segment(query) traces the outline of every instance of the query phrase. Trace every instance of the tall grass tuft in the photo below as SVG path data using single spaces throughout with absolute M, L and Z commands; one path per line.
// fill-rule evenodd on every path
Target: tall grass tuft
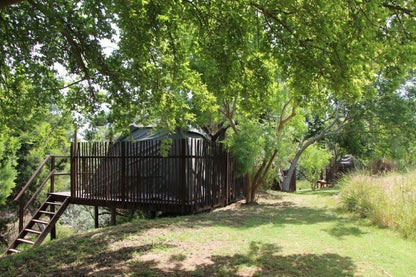
M 416 172 L 412 172 L 404 174 L 394 173 L 382 176 L 370 176 L 366 173 L 361 172 L 350 175 L 344 178 L 340 184 L 340 198 L 344 207 L 348 210 L 356 213 L 363 217 L 367 218 L 374 224 L 380 227 L 388 227 L 398 231 L 409 239 L 416 240 Z

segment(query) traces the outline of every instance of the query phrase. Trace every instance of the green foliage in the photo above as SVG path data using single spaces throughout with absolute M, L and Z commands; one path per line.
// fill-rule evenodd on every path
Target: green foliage
M 415 172 L 400 175 L 396 173 L 381 177 L 369 176 L 362 173 L 345 177 L 341 183 L 341 190 L 340 197 L 343 204 L 344 208 L 370 220 L 374 224 L 381 227 L 388 227 L 397 230 L 406 237 L 412 239 L 416 239 L 416 187 L 414 182 Z
M 2 166 L 1 164 L 0 173 L 0 205 L 5 203 L 5 200 L 10 194 L 15 185 L 14 181 L 17 175 L 16 171 L 13 167 L 10 161 L 6 163 L 3 162 Z
M 32 124 L 26 124 L 19 129 L 15 136 L 20 141 L 21 145 L 18 151 L 19 161 L 15 166 L 19 173 L 17 178 L 18 190 L 27 182 L 41 162 L 45 159 L 46 155 L 54 154 L 55 155 L 68 155 L 69 151 L 69 144 L 72 127 L 70 123 L 70 118 L 65 114 L 56 114 L 45 111 L 43 115 L 31 121 Z M 56 161 L 57 170 L 61 172 L 69 172 L 69 165 L 68 160 L 60 159 Z M 68 178 L 56 178 L 56 189 L 68 190 Z M 48 172 L 44 171 L 35 181 L 30 190 L 34 190 L 46 176 Z
M 265 154 L 264 150 L 266 142 L 266 138 L 264 136 L 264 130 L 260 127 L 264 127 L 263 126 L 248 120 L 240 121 L 238 126 L 239 130 L 238 134 L 229 129 L 228 132 L 227 138 L 224 142 L 232 155 L 236 158 L 240 165 L 239 169 L 241 175 L 255 169 L 255 166 L 259 164 L 263 159 Z
M 376 90 L 371 97 L 367 97 L 350 107 L 350 114 L 351 118 L 350 123 L 344 128 L 344 132 L 335 139 L 344 151 L 366 161 L 386 158 L 396 161 L 401 169 L 412 165 L 415 161 L 412 153 L 415 148 L 416 134 L 416 128 L 415 124 L 416 120 L 416 100 L 414 92 L 414 78 L 407 77 L 402 80 L 404 84 L 398 89 L 396 84 L 389 80 L 381 79 L 375 84 Z
M 10 136 L 6 133 L 0 133 L 0 205 L 5 204 L 5 200 L 10 194 L 15 186 L 15 180 L 17 176 L 17 172 L 15 168 L 17 162 L 16 161 L 17 157 L 16 156 L 17 149 L 20 147 L 18 140 Z
M 22 101 L 25 107 L 50 103 L 88 114 L 106 104 L 113 112 L 115 125 L 122 129 L 134 120 L 145 125 L 156 122 L 170 130 L 190 124 L 204 124 L 208 121 L 218 120 L 218 110 L 225 113 L 226 106 L 238 103 L 251 113 L 257 113 L 269 105 L 269 93 L 274 82 L 287 83 L 297 105 L 313 102 L 316 106 L 328 103 L 328 93 L 350 102 L 365 94 L 364 86 L 374 79 L 375 73 L 390 78 L 398 76 L 414 63 L 415 49 L 411 39 L 415 32 L 415 23 L 406 8 L 408 4 L 405 0 L 388 6 L 383 1 L 313 1 L 262 1 L 255 3 L 248 1 L 171 2 L 155 1 L 104 2 L 100 1 L 60 1 L 50 2 L 20 2 L 2 9 L 0 13 L 1 25 L 0 39 L 2 47 L 0 68 L 3 75 L 12 75 L 15 81 L 9 82 L 12 77 L 3 78 L 1 83 L 9 91 L 23 95 L 18 83 L 24 79 L 30 89 Z M 56 74 L 59 63 L 73 83 L 62 93 L 63 81 Z M 112 52 L 105 48 L 103 41 L 112 42 Z
M 320 175 L 325 168 L 329 163 L 330 158 L 332 156 L 328 149 L 324 148 L 318 144 L 313 144 L 306 149 L 302 155 L 299 164 L 299 170 L 305 178 L 310 182 L 311 188 L 315 188 L 317 180 L 320 180 Z
M 243 164 L 243 171 L 256 171 L 277 148 L 279 163 L 284 163 L 286 151 L 283 145 L 289 145 L 297 131 L 281 129 L 292 119 L 290 111 L 305 109 L 304 114 L 315 114 L 332 105 L 335 98 L 350 103 L 374 93 L 368 87 L 379 75 L 396 85 L 399 77 L 415 64 L 416 48 L 411 38 L 416 34 L 416 25 L 408 1 L 398 1 L 390 5 L 381 0 L 373 1 L 258 1 L 180 1 L 168 2 L 160 0 L 150 1 L 59 1 L 23 1 L 0 10 L 0 46 L 0 103 L 8 108 L 2 116 L 15 119 L 46 114 L 43 108 L 55 105 L 60 112 L 75 111 L 89 118 L 89 114 L 98 115 L 106 109 L 111 111 L 111 124 L 117 131 L 124 130 L 132 122 L 144 125 L 156 125 L 172 132 L 178 127 L 185 128 L 191 125 L 203 126 L 220 123 L 233 128 L 235 132 L 227 143 Z M 370 143 L 366 149 L 363 136 L 353 142 L 358 151 L 372 151 L 378 155 L 405 156 L 409 145 L 397 136 L 394 140 L 383 139 L 384 146 L 374 150 Z M 26 156 L 30 151 L 37 157 L 57 142 L 52 142 L 36 152 L 28 145 L 22 150 Z M 46 126 L 39 126 L 39 136 L 45 138 Z M 113 50 L 107 51 L 103 42 L 112 42 Z M 395 105 L 396 99 L 391 98 L 381 102 Z M 18 95 L 17 105 L 13 105 L 13 95 Z M 25 120 L 19 122 L 24 127 Z
M 72 232 L 78 233 L 83 231 L 90 230 L 94 228 L 94 207 L 90 206 L 74 205 L 70 205 L 65 211 L 60 220 L 60 225 L 64 226 L 68 226 L 74 231 Z M 109 215 L 99 217 L 99 222 L 100 226 L 103 226 L 109 222 Z

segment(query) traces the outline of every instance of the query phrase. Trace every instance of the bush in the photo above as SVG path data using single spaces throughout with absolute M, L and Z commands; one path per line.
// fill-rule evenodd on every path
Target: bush
M 366 217 L 374 224 L 381 227 L 388 227 L 398 231 L 408 238 L 416 240 L 416 172 L 404 174 L 392 173 L 385 176 L 370 176 L 363 173 L 358 173 L 345 177 L 340 183 L 341 191 L 340 196 L 343 207 L 350 211 L 357 213 L 362 217 Z

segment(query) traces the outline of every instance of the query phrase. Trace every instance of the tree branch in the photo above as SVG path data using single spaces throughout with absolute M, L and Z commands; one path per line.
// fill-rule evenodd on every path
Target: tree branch
M 238 130 L 235 123 L 233 116 L 233 111 L 231 111 L 230 104 L 228 103 L 224 100 L 224 107 L 225 109 L 224 114 L 227 119 L 229 122 L 230 126 L 236 134 L 238 134 Z
M 415 11 L 410 9 L 395 5 L 394 5 L 387 3 L 381 3 L 381 7 L 382 6 L 390 10 L 394 11 L 398 11 L 408 15 L 412 17 L 415 17 L 414 13 Z
M 286 102 L 283 108 L 281 113 L 280 120 L 278 128 L 278 132 L 280 132 L 283 128 L 285 124 L 289 121 L 295 116 L 296 116 L 295 108 L 296 107 L 292 106 L 292 110 L 291 114 L 284 119 L 283 120 L 284 114 L 289 104 L 292 100 L 292 98 L 287 102 Z
M 272 164 L 276 156 L 278 151 L 276 150 L 275 149 L 264 171 L 263 172 L 261 179 L 256 183 L 254 183 L 254 187 L 255 191 L 259 188 L 261 184 L 263 184 L 267 176 L 268 171 L 269 171 Z

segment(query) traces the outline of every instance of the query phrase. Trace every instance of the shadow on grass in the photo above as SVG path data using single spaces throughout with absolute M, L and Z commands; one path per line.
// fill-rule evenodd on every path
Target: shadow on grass
M 170 228 L 200 228 L 206 226 L 224 226 L 241 229 L 256 227 L 263 224 L 281 225 L 286 224 L 314 224 L 324 222 L 336 222 L 337 227 L 325 231 L 334 236 L 341 238 L 347 235 L 359 235 L 364 234 L 357 228 L 351 227 L 331 209 L 312 208 L 296 206 L 294 202 L 282 201 L 280 196 L 269 196 L 271 201 L 257 205 L 243 205 L 210 213 L 183 217 L 169 218 L 151 221 L 130 223 L 109 228 L 105 228 L 52 242 L 21 253 L 0 259 L 0 276 L 81 276 L 90 275 L 99 276 L 128 275 L 132 274 L 138 276 L 212 276 L 252 275 L 256 274 L 269 276 L 273 275 L 296 276 L 352 276 L 355 268 L 350 258 L 328 253 L 319 255 L 315 254 L 278 255 L 280 251 L 280 247 L 270 244 L 251 243 L 250 251 L 246 254 L 237 254 L 229 256 L 211 256 L 209 262 L 193 271 L 182 270 L 182 265 L 187 261 L 186 253 L 170 257 L 169 262 L 176 266 L 169 272 L 158 269 L 159 261 L 139 261 L 133 258 L 158 249 L 171 248 L 177 246 L 161 243 L 141 244 L 137 241 L 128 240 L 128 246 L 118 246 L 118 250 L 112 250 L 113 244 L 122 241 L 130 235 L 138 236 L 142 233 L 154 227 L 159 229 Z
M 367 234 L 367 232 L 363 232 L 360 228 L 354 226 L 350 227 L 346 226 L 347 225 L 340 224 L 330 229 L 324 230 L 324 231 L 328 232 L 331 236 L 338 237 L 336 238 L 342 239 L 346 236 L 357 236 L 357 237 L 362 235 Z
M 336 208 L 332 209 L 327 207 L 321 208 L 298 206 L 293 202 L 281 200 L 280 196 L 273 199 L 274 195 L 269 195 L 267 200 L 273 200 L 267 202 L 254 205 L 241 205 L 234 209 L 228 209 L 216 211 L 206 215 L 190 217 L 183 227 L 198 226 L 221 226 L 232 227 L 240 229 L 245 229 L 257 227 L 266 224 L 272 224 L 276 226 L 283 225 L 309 225 L 323 223 L 333 223 L 335 227 L 325 230 L 330 235 L 341 239 L 346 236 L 360 236 L 366 233 L 356 226 L 348 219 L 339 216 Z M 328 196 L 334 195 L 339 191 L 330 189 L 325 191 L 310 191 L 307 193 Z
M 161 266 L 157 260 L 145 261 L 134 260 L 134 257 L 139 249 L 128 247 L 122 248 L 116 251 L 107 251 L 97 254 L 91 258 L 91 264 L 74 264 L 70 267 L 64 268 L 58 264 L 53 264 L 48 267 L 47 275 L 58 275 L 62 274 L 70 276 L 83 276 L 87 275 L 102 276 L 131 275 L 129 276 L 242 276 L 252 275 L 261 276 L 353 276 L 356 268 L 352 261 L 349 257 L 343 257 L 336 254 L 328 253 L 319 255 L 315 254 L 299 254 L 283 256 L 279 255 L 280 247 L 272 244 L 264 244 L 256 242 L 251 242 L 250 249 L 247 254 L 223 255 L 219 255 L 211 256 L 206 262 L 194 270 L 185 269 L 183 265 L 186 261 L 186 256 L 176 257 L 171 257 L 171 262 L 175 263 L 174 267 L 168 268 Z M 151 250 L 152 246 L 148 246 L 141 253 Z
M 79 251 L 63 251 L 62 257 L 56 257 L 52 260 L 45 257 L 44 262 L 28 259 L 27 255 L 19 255 L 20 259 L 24 259 L 17 268 L 10 271 L 4 271 L 0 268 L 1 276 L 14 276 L 18 275 L 25 276 L 155 276 L 279 276 L 353 276 L 356 268 L 350 258 L 331 253 L 319 254 L 305 254 L 279 255 L 281 248 L 273 244 L 265 244 L 252 241 L 250 245 L 250 250 L 245 254 L 223 255 L 215 255 L 210 257 L 194 270 L 185 267 L 187 260 L 186 253 L 179 256 L 173 254 L 169 261 L 175 267 L 166 267 L 160 264 L 156 259 L 148 261 L 140 261 L 136 256 L 145 254 L 158 247 L 175 247 L 170 245 L 155 245 L 149 244 L 136 247 L 123 247 L 113 251 L 108 249 L 101 251 Z M 44 251 L 36 251 L 31 255 L 46 255 Z M 53 245 L 47 245 L 45 251 Z
M 250 251 L 245 255 L 238 254 L 230 256 L 211 256 L 212 264 L 206 265 L 189 274 L 189 275 L 210 276 L 220 275 L 223 276 L 249 275 L 270 276 L 353 276 L 356 268 L 352 262 L 351 258 L 329 253 L 320 255 L 314 254 L 309 254 L 279 255 L 280 247 L 273 244 L 264 244 L 255 242 L 251 242 L 250 247 Z
M 143 228 L 139 230 L 138 226 L 134 224 L 126 224 L 110 228 L 105 228 L 99 229 L 93 232 L 83 234 L 50 242 L 39 247 L 35 247 L 26 251 L 16 254 L 3 257 L 0 260 L 0 276 L 77 276 L 96 275 L 97 271 L 106 271 L 113 272 L 116 276 L 123 272 L 127 261 L 134 255 L 140 255 L 156 249 L 165 249 L 177 246 L 163 243 L 138 244 L 134 242 L 129 244 L 134 246 L 122 247 L 115 250 L 111 250 L 112 244 L 123 240 L 130 232 L 136 235 L 149 228 Z

